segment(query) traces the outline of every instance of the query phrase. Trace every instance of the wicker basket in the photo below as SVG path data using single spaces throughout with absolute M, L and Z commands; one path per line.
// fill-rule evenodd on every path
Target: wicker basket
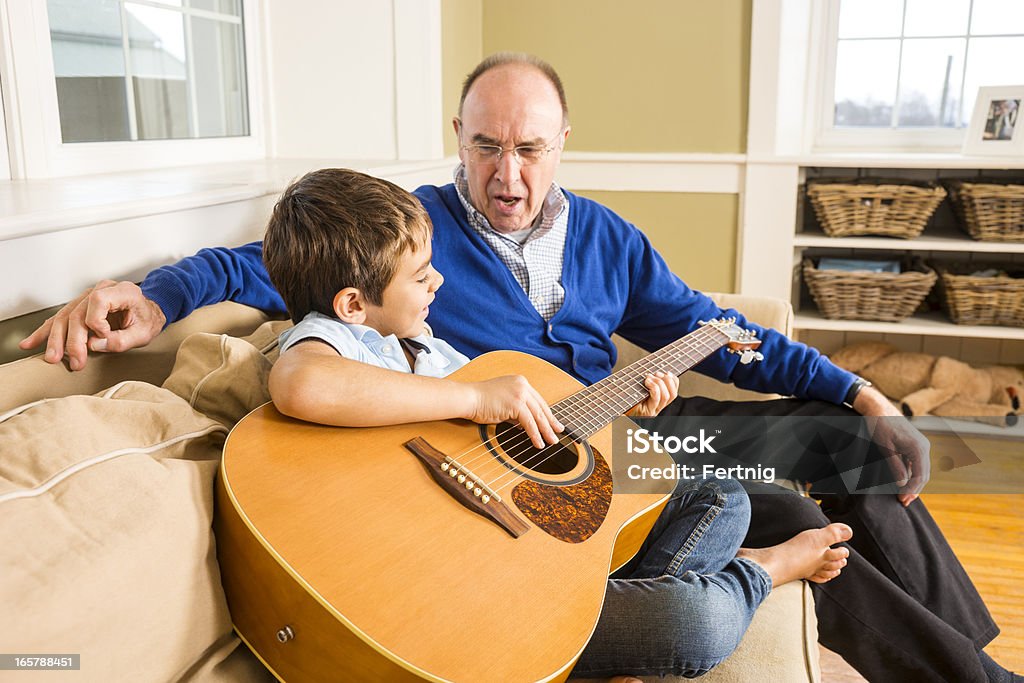
M 1012 181 L 990 181 L 981 182 L 951 181 L 947 183 L 954 209 L 964 230 L 975 240 L 990 241 L 1024 242 L 1024 180 Z
M 898 322 L 913 314 L 935 284 L 937 277 L 936 273 L 919 259 L 905 262 L 902 273 L 876 273 L 865 271 L 822 271 L 808 258 L 803 263 L 804 278 L 819 309 L 826 318 L 833 319 Z
M 992 265 L 976 264 L 937 264 L 936 268 L 941 276 L 940 290 L 944 307 L 951 320 L 958 324 L 983 325 L 996 325 L 1024 327 L 1024 265 Z M 969 274 L 985 266 L 998 269 L 1000 274 L 990 277 L 976 276 Z
M 929 219 L 946 195 L 946 190 L 933 183 L 916 183 L 868 178 L 846 181 L 813 181 L 808 184 L 807 194 L 825 233 L 831 237 L 862 235 L 875 235 L 905 238 L 914 238 L 920 235 Z

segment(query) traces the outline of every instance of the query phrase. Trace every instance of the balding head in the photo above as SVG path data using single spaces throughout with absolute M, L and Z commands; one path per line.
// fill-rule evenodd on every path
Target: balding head
M 568 110 L 565 92 L 559 75 L 549 63 L 535 56 L 526 53 L 506 52 L 499 52 L 488 57 L 479 63 L 463 82 L 458 112 L 458 117 L 462 117 L 464 104 L 469 92 L 478 79 L 487 72 L 500 67 L 517 66 L 535 70 L 541 73 L 551 85 L 557 95 L 562 113 L 563 127 L 568 125 Z

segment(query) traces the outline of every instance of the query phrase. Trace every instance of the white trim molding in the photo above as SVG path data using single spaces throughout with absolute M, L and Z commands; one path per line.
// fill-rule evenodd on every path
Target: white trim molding
M 290 159 L 262 160 L 80 178 L 62 178 L 0 183 L 0 205 L 14 208 L 0 215 L 0 321 L 67 301 L 102 278 L 139 280 L 152 268 L 169 263 L 213 245 L 233 246 L 261 238 L 272 207 L 286 184 L 311 169 L 330 167 L 351 167 L 391 181 L 410 191 L 423 184 L 445 184 L 458 160 L 453 157 L 428 162 L 360 161 L 337 159 Z
M 741 190 L 741 180 L 747 156 L 740 154 L 708 154 L 564 152 L 558 172 L 558 183 L 568 189 L 604 191 L 663 192 L 738 194 Z

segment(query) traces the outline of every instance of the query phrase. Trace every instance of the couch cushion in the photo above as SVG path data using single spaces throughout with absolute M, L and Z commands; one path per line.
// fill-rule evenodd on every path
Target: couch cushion
M 65 361 L 56 365 L 45 362 L 41 354 L 0 365 L 0 385 L 5 389 L 0 395 L 0 412 L 43 398 L 55 398 L 72 394 L 93 394 L 119 382 L 131 379 L 159 385 L 166 378 L 174 363 L 176 353 L 183 339 L 196 332 L 211 332 L 238 335 L 249 334 L 268 318 L 256 309 L 232 302 L 224 302 L 198 309 L 186 318 L 170 325 L 147 346 L 120 353 L 90 353 L 85 369 L 75 372 L 68 370 Z
M 278 355 L 277 339 L 280 333 L 292 324 L 287 321 L 271 321 L 263 324 L 247 337 L 237 338 L 222 334 L 197 333 L 189 336 L 181 343 L 172 371 L 162 385 L 187 401 L 194 409 L 230 428 L 247 413 L 270 400 L 267 384 L 271 368 Z
M 171 392 L 139 382 L 125 382 L 101 394 L 40 401 L 0 415 L 0 563 L 0 599 L 6 618 L 0 622 L 0 639 L 7 653 L 81 653 L 81 668 L 74 680 L 91 681 L 227 680 L 240 667 L 252 673 L 250 681 L 266 675 L 235 654 L 237 647 L 220 582 L 211 528 L 213 508 L 212 486 L 226 430 L 222 425 L 197 413 Z

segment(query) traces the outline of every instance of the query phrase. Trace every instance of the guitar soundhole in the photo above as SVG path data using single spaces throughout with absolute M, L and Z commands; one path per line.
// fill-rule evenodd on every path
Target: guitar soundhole
M 507 422 L 496 425 L 494 437 L 505 456 L 513 460 L 522 467 L 547 475 L 560 475 L 570 472 L 577 466 L 579 459 L 575 443 L 567 437 L 561 436 L 558 444 L 539 449 L 534 447 L 520 427 Z

